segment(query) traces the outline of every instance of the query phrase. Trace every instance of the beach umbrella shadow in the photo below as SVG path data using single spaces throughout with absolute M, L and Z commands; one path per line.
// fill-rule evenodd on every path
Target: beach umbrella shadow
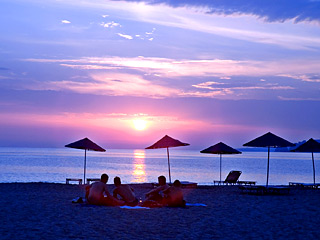
M 269 167 L 270 151 L 270 147 L 276 148 L 277 147 L 285 147 L 294 146 L 296 145 L 292 143 L 270 132 L 267 133 L 251 141 L 244 144 L 243 145 L 243 146 L 256 147 L 267 147 L 268 149 L 268 153 L 267 172 L 267 178 L 266 185 L 268 188 L 269 171 Z
M 320 143 L 315 140 L 312 138 L 311 137 L 308 141 L 299 146 L 295 149 L 291 150 L 291 152 L 311 152 L 312 154 L 313 173 L 313 181 L 315 185 L 315 169 L 314 156 L 314 152 L 320 152 Z
M 222 160 L 222 154 L 241 154 L 241 152 L 227 145 L 222 142 L 219 142 L 219 143 L 209 147 L 199 152 L 202 153 L 215 154 L 219 154 L 220 156 L 220 181 L 221 183 L 221 178 Z
M 72 148 L 85 150 L 84 165 L 84 177 L 83 182 L 85 185 L 86 167 L 86 152 L 92 150 L 90 151 L 94 151 L 105 152 L 106 150 L 101 147 L 87 138 L 85 138 L 80 140 L 79 140 L 75 142 L 65 145 L 65 147 L 67 147 Z
M 169 175 L 169 180 L 171 184 L 171 176 L 170 167 L 169 152 L 169 148 L 172 147 L 187 146 L 191 144 L 181 142 L 181 141 L 174 139 L 171 137 L 167 135 L 164 136 L 164 137 L 152 145 L 144 149 L 153 149 L 166 148 L 167 150 L 168 165 Z

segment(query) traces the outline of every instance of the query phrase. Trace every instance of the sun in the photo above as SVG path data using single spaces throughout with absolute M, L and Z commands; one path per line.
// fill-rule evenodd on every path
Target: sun
M 133 122 L 134 128 L 139 131 L 145 130 L 147 126 L 147 121 L 142 119 L 134 119 Z

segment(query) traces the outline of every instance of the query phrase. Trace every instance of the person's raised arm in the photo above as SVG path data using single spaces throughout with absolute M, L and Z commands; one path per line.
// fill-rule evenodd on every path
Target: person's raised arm
M 157 192 L 157 189 L 153 189 L 151 190 L 144 195 L 147 196 L 147 197 Z
M 109 197 L 111 196 L 111 195 L 108 190 L 106 186 L 105 185 L 104 191 L 108 198 Z

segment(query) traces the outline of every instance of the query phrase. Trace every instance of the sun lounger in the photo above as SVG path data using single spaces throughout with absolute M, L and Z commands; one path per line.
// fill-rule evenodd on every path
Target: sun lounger
M 181 181 L 181 187 L 184 188 L 195 188 L 197 187 L 197 183 L 193 182 L 185 181 Z M 159 184 L 157 183 L 151 183 L 154 188 L 159 186 Z M 173 184 L 167 184 L 170 186 Z
M 185 181 L 181 181 L 181 187 L 184 188 L 196 188 L 197 187 L 197 183 L 193 182 Z
M 307 183 L 293 182 L 289 182 L 289 186 L 291 187 L 306 188 L 316 188 L 316 189 L 320 188 L 320 183 Z
M 99 181 L 102 179 L 98 178 L 87 178 L 87 184 L 91 184 L 89 183 Z
M 219 186 L 221 184 L 226 184 L 226 185 L 230 184 L 232 185 L 236 184 L 236 183 L 238 180 L 242 172 L 240 171 L 230 171 L 225 180 L 224 181 L 220 181 L 216 180 L 214 182 L 214 186 L 217 182 Z
M 237 184 L 240 185 L 255 185 L 256 183 L 256 181 L 237 181 Z
M 288 195 L 290 192 L 290 187 L 286 186 L 246 186 L 241 186 L 238 188 L 240 188 L 242 193 L 257 195 Z
M 216 180 L 214 182 L 214 186 L 215 184 L 222 185 L 220 184 L 225 185 L 254 185 L 257 183 L 254 181 L 240 181 L 238 180 L 242 172 L 240 171 L 230 171 L 228 175 L 224 181 L 220 181 Z
M 70 184 L 71 181 L 77 181 L 80 186 L 82 183 L 82 179 L 72 178 L 66 178 L 66 184 Z

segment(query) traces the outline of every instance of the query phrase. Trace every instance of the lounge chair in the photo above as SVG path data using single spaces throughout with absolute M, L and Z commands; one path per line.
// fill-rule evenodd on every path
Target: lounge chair
M 215 180 L 214 182 L 214 186 L 217 182 L 218 185 L 237 185 L 254 185 L 257 183 L 254 181 L 240 181 L 238 180 L 242 172 L 240 171 L 230 171 L 225 180 L 223 181 Z
M 288 195 L 290 192 L 290 187 L 288 186 L 283 186 L 280 185 L 276 186 L 241 186 L 239 187 L 242 193 L 257 195 Z
M 193 182 L 185 181 L 180 181 L 181 183 L 181 187 L 184 188 L 197 188 L 197 183 Z M 159 186 L 159 184 L 157 183 L 151 183 L 154 188 Z M 168 183 L 169 187 L 170 186 L 173 184 Z
M 307 183 L 293 182 L 289 182 L 289 186 L 291 187 L 306 188 L 320 188 L 320 183 Z
M 214 186 L 217 182 L 218 185 L 222 184 L 226 184 L 226 185 L 230 184 L 232 185 L 236 184 L 236 183 L 238 180 L 242 172 L 240 171 L 230 171 L 225 180 L 223 181 L 218 180 L 214 180 Z
M 102 180 L 99 178 L 87 178 L 87 183 L 89 186 L 91 182 L 94 182 Z
M 82 183 L 82 179 L 74 178 L 66 178 L 66 184 L 70 184 L 71 181 L 79 182 L 78 183 L 80 186 Z

